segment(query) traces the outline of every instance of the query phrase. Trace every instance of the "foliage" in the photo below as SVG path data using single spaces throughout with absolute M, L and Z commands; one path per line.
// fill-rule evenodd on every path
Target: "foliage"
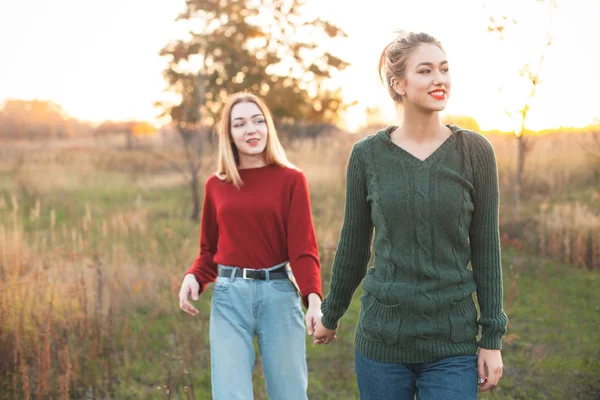
M 159 54 L 170 59 L 164 75 L 170 89 L 180 95 L 182 101 L 175 106 L 162 104 L 165 111 L 174 121 L 197 125 L 201 120 L 210 125 L 216 121 L 225 100 L 232 93 L 247 90 L 263 97 L 271 108 L 276 118 L 284 118 L 289 121 L 302 120 L 330 123 L 337 122 L 338 114 L 346 108 L 339 88 L 329 88 L 327 84 L 331 77 L 348 66 L 347 62 L 323 49 L 322 42 L 347 36 L 341 29 L 328 22 L 318 19 L 311 21 L 301 20 L 300 13 L 304 2 L 300 0 L 243 0 L 226 2 L 218 0 L 187 0 L 185 10 L 177 20 L 188 24 L 190 31 L 186 38 L 170 42 Z

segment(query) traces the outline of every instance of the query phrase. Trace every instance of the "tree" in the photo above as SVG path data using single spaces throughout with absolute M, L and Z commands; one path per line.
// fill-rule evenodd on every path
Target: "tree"
M 539 86 L 542 82 L 541 76 L 547 51 L 552 43 L 552 22 L 553 12 L 557 7 L 556 0 L 534 0 L 547 8 L 548 16 L 544 41 L 539 43 L 537 51 L 533 51 L 534 58 L 524 61 L 522 65 L 518 70 L 518 75 L 513 82 L 523 93 L 517 107 L 508 106 L 506 110 L 507 116 L 518 123 L 514 132 L 517 142 L 517 162 L 514 189 L 514 212 L 516 221 L 520 220 L 521 201 L 525 180 L 526 155 L 533 149 L 533 143 L 529 138 L 526 124 L 529 111 Z M 488 32 L 495 34 L 499 40 L 506 41 L 505 33 L 521 23 L 516 18 L 505 15 L 489 15 Z M 520 41 L 523 38 L 515 38 Z M 525 23 L 529 26 L 534 24 Z
M 348 63 L 321 48 L 315 40 L 325 38 L 333 39 L 347 36 L 341 29 L 323 20 L 303 21 L 300 17 L 303 0 L 242 0 L 232 1 L 210 0 L 187 0 L 185 10 L 177 20 L 189 24 L 190 30 L 186 39 L 172 40 L 159 54 L 169 59 L 164 75 L 170 90 L 177 93 L 180 99 L 178 104 L 156 103 L 163 111 L 162 115 L 170 117 L 180 136 L 186 157 L 185 168 L 179 170 L 188 178 L 192 201 L 192 218 L 197 218 L 200 210 L 198 177 L 204 130 L 214 125 L 228 96 L 232 93 L 247 90 L 262 96 L 273 112 L 274 118 L 289 123 L 299 120 L 328 123 L 337 122 L 339 113 L 346 108 L 339 88 L 329 88 L 327 84 L 333 73 L 345 69 Z M 299 40 L 307 37 L 316 38 L 312 41 Z M 192 149 L 194 143 L 201 144 Z M 179 163 L 169 161 L 174 166 Z
M 167 162 L 179 172 L 180 172 L 187 183 L 189 187 L 192 206 L 192 210 L 189 217 L 193 220 L 198 220 L 200 213 L 200 197 L 199 190 L 200 184 L 198 175 L 201 167 L 201 158 L 204 150 L 205 136 L 200 113 L 204 91 L 203 86 L 198 82 L 202 79 L 191 74 L 185 78 L 186 83 L 192 85 L 190 89 L 185 91 L 182 95 L 181 102 L 175 106 L 169 106 L 157 101 L 156 105 L 160 107 L 164 110 L 161 116 L 169 115 L 172 121 L 172 125 L 180 139 L 185 158 L 183 165 L 178 161 L 173 160 L 160 154 L 148 148 L 144 149 Z
M 238 91 L 249 90 L 263 97 L 270 106 L 276 118 L 331 123 L 336 122 L 339 114 L 345 107 L 339 88 L 331 88 L 326 85 L 334 73 L 347 67 L 348 63 L 323 49 L 318 43 L 347 36 L 341 29 L 324 20 L 305 21 L 299 16 L 304 0 L 244 0 L 232 1 L 210 0 L 187 0 L 185 11 L 177 18 L 191 27 L 187 38 L 170 42 L 159 54 L 170 59 L 164 74 L 170 89 L 178 93 L 182 99 L 180 105 L 167 109 L 172 119 L 179 120 L 192 116 L 184 115 L 192 109 L 200 114 L 190 118 L 195 120 L 201 116 L 204 123 L 211 125 L 215 122 L 228 95 Z M 180 108 L 187 102 L 187 107 Z

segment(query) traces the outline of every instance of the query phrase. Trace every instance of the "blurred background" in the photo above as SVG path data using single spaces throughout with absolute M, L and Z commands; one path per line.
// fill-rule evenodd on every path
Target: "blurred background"
M 211 399 L 208 318 L 212 288 L 199 299 L 200 317 L 192 318 L 179 310 L 177 294 L 183 274 L 197 254 L 203 183 L 214 172 L 216 159 L 216 121 L 225 98 L 236 91 L 249 90 L 262 96 L 275 114 L 276 126 L 291 159 L 308 177 L 320 250 L 325 294 L 343 217 L 345 167 L 352 143 L 396 121 L 399 115 L 376 73 L 379 55 L 398 29 L 429 32 L 441 41 L 448 55 L 453 82 L 452 96 L 442 119 L 486 135 L 495 147 L 499 166 L 505 307 L 510 320 L 503 346 L 504 376 L 499 387 L 480 397 L 495 399 L 600 399 L 600 113 L 595 96 L 600 92 L 600 55 L 597 51 L 596 1 L 590 0 L 444 0 L 351 2 L 338 0 L 178 0 L 155 2 L 136 0 L 75 1 L 75 0 L 0 2 L 0 265 L 0 399 Z M 323 348 L 308 344 L 309 399 L 359 399 L 354 372 L 353 334 L 360 306 L 355 300 L 341 322 L 337 343 Z M 267 399 L 259 359 L 255 373 L 255 399 Z

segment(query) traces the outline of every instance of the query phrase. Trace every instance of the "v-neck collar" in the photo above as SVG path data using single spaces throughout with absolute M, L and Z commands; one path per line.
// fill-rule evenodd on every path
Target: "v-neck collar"
M 446 125 L 451 131 L 451 135 L 447 138 L 426 158 L 422 160 L 400 146 L 399 146 L 392 141 L 390 135 L 399 126 L 391 125 L 385 129 L 378 131 L 376 135 L 381 139 L 388 144 L 388 146 L 400 156 L 404 160 L 420 167 L 424 167 L 430 165 L 444 155 L 451 144 L 455 142 L 456 138 L 456 132 L 460 130 L 460 128 L 454 125 Z

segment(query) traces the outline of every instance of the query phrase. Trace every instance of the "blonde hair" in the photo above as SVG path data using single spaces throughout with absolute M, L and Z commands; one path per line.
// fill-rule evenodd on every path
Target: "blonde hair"
M 265 149 L 265 160 L 268 165 L 274 164 L 283 167 L 296 168 L 293 164 L 288 161 L 285 151 L 279 139 L 275 128 L 271 111 L 259 97 L 249 92 L 239 92 L 230 96 L 221 113 L 220 122 L 218 130 L 219 146 L 216 177 L 231 183 L 240 188 L 243 184 L 238 168 L 239 162 L 239 155 L 238 150 L 233 141 L 231 133 L 231 111 L 236 104 L 248 102 L 256 104 L 264 116 L 267 126 L 267 143 Z
M 437 46 L 444 52 L 445 52 L 440 42 L 432 36 L 426 33 L 422 33 L 406 32 L 401 30 L 395 32 L 398 36 L 385 47 L 380 56 L 378 68 L 378 72 L 382 83 L 386 86 L 391 97 L 395 103 L 402 103 L 402 96 L 395 91 L 391 84 L 391 80 L 394 76 L 399 79 L 403 79 L 406 72 L 406 64 L 408 59 L 414 50 L 421 44 L 433 44 Z

